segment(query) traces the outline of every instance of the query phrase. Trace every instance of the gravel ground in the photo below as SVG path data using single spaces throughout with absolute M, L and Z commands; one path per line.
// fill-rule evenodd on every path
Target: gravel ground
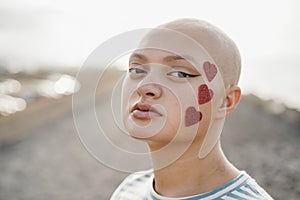
M 111 194 L 121 181 L 127 174 L 109 168 L 96 161 L 85 149 L 81 143 L 76 132 L 72 116 L 70 99 L 62 103 L 58 102 L 49 108 L 45 107 L 39 111 L 40 115 L 55 116 L 45 122 L 39 124 L 39 117 L 33 117 L 34 114 L 27 116 L 28 127 L 17 131 L 24 136 L 11 140 L 0 141 L 0 200 L 57 200 L 108 199 Z M 276 199 L 293 200 L 300 199 L 300 132 L 299 121 L 291 122 L 280 116 L 269 113 L 261 106 L 245 97 L 234 114 L 228 118 L 222 137 L 225 151 L 231 161 L 241 169 L 245 170 L 256 179 L 259 184 L 263 187 Z M 5 131 L 14 130 L 14 126 L 22 123 L 12 120 L 0 125 L 0 136 Z M 80 120 L 86 121 L 88 127 L 89 119 L 83 106 L 80 115 Z M 53 106 L 57 107 L 55 115 L 51 114 Z M 139 163 L 131 163 L 135 166 Z

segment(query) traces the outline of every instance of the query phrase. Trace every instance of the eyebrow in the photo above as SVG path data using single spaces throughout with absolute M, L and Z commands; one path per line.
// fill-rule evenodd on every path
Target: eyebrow
M 182 60 L 189 61 L 187 60 L 192 59 L 191 57 L 186 55 L 185 56 L 173 55 L 169 55 L 171 56 L 167 56 L 163 58 L 163 61 L 168 62 L 176 61 L 178 60 Z M 130 56 L 129 60 L 131 60 L 135 58 L 141 60 L 147 61 L 148 60 L 146 56 L 142 54 L 138 53 L 134 53 Z
M 180 60 L 187 60 L 183 57 L 178 55 L 170 55 L 172 56 L 167 56 L 163 58 L 164 61 L 169 62 Z
M 147 57 L 141 54 L 137 53 L 134 53 L 130 56 L 129 61 L 135 58 L 141 60 L 147 61 L 148 60 Z

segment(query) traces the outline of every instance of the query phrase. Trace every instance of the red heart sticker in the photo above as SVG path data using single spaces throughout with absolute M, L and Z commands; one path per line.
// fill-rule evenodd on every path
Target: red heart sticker
M 185 126 L 190 126 L 195 124 L 199 122 L 202 118 L 202 113 L 198 111 L 193 107 L 188 107 L 185 113 Z
M 203 65 L 204 71 L 209 82 L 211 82 L 213 80 L 217 73 L 217 69 L 215 65 L 210 63 L 209 61 L 205 61 Z
M 205 84 L 203 84 L 199 86 L 198 91 L 198 103 L 201 104 L 199 105 L 204 104 L 208 102 L 212 99 L 214 94 L 212 90 L 208 88 L 209 87 Z

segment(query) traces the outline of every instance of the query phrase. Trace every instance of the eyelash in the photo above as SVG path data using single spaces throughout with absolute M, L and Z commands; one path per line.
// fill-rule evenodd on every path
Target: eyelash
M 191 78 L 199 76 L 200 75 L 190 74 L 185 72 L 179 71 L 175 71 L 167 73 L 167 75 L 172 76 L 178 78 Z M 136 75 L 139 74 L 147 73 L 148 72 L 144 70 L 139 68 L 130 68 L 129 71 L 129 73 L 136 74 Z
M 199 76 L 200 75 L 190 74 L 185 72 L 179 71 L 172 71 L 174 72 L 170 72 L 166 75 L 169 75 L 174 76 L 175 73 L 176 74 L 178 75 L 175 75 L 175 77 L 180 78 L 191 78 Z

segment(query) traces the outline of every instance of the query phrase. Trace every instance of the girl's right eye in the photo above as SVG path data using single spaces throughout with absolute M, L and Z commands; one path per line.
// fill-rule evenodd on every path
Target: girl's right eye
M 130 68 L 129 71 L 129 73 L 136 74 L 148 73 L 146 71 L 140 68 Z

